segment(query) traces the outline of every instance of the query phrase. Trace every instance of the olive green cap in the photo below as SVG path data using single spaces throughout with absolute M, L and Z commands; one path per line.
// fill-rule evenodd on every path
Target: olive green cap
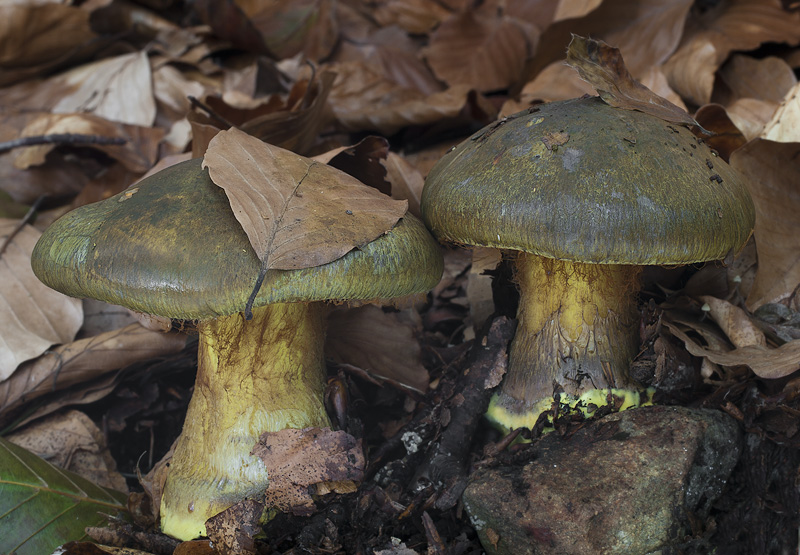
M 755 210 L 743 178 L 688 129 L 639 112 L 613 108 L 594 96 L 533 107 L 486 127 L 447 153 L 432 169 L 426 181 L 421 203 L 424 222 L 438 239 L 452 243 L 518 250 L 558 259 L 601 264 L 682 264 L 720 259 L 744 244 L 754 228 Z
M 71 296 L 93 298 L 151 314 L 182 319 L 207 319 L 243 311 L 262 265 L 230 207 L 225 192 L 213 183 L 199 158 L 172 166 L 139 182 L 135 195 L 125 191 L 108 199 L 73 210 L 54 222 L 43 234 L 32 253 L 32 268 L 39 279 L 50 287 Z M 330 263 L 312 268 L 269 271 L 253 306 L 283 302 L 388 299 L 427 291 L 438 283 L 443 269 L 441 250 L 420 221 L 408 213 L 388 233 Z

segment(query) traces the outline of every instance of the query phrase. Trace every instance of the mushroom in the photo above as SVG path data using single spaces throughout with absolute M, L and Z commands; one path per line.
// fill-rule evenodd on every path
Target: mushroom
M 486 416 L 502 428 L 534 427 L 540 415 L 558 401 L 560 410 L 580 410 L 591 413 L 600 404 L 622 409 L 649 401 L 647 393 L 630 377 L 629 366 L 639 347 L 637 300 L 642 265 L 681 265 L 721 259 L 744 244 L 754 229 L 754 206 L 742 178 L 689 130 L 643 113 L 611 107 L 595 96 L 537 106 L 489 125 L 444 155 L 427 177 L 421 203 L 423 220 L 438 240 L 460 245 L 491 247 L 512 251 L 515 278 L 519 291 L 518 326 L 510 347 L 507 375 L 492 399 Z
M 170 318 L 199 320 L 198 372 L 183 431 L 176 444 L 162 499 L 161 522 L 163 532 L 183 540 L 206 534 L 204 521 L 245 497 L 264 493 L 271 472 L 251 451 L 262 433 L 291 428 L 330 427 L 323 401 L 325 374 L 324 345 L 327 301 L 380 300 L 426 292 L 440 280 L 443 264 L 438 246 L 419 220 L 407 213 L 388 233 L 326 265 L 296 270 L 269 270 L 255 302 L 251 322 L 241 314 L 262 265 L 235 218 L 224 191 L 214 184 L 198 159 L 174 165 L 109 199 L 71 211 L 48 227 L 36 246 L 31 259 L 35 274 L 48 286 L 75 297 L 89 297 Z

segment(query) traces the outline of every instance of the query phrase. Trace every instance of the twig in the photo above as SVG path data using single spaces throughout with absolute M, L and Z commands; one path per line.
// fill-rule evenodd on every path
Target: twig
M 197 108 L 201 110 L 207 114 L 210 118 L 215 120 L 220 123 L 230 128 L 238 127 L 232 123 L 222 116 L 218 114 L 211 108 L 195 97 L 190 95 L 188 98 L 193 107 Z
M 45 194 L 38 197 L 34 203 L 33 203 L 28 211 L 16 227 L 5 240 L 0 248 L 0 258 L 4 254 L 8 246 L 13 239 L 32 218 L 35 213 L 37 212 L 38 208 L 41 204 L 49 195 Z
M 422 519 L 428 544 L 428 553 L 435 555 L 447 555 L 447 549 L 433 521 L 428 512 L 423 512 Z
M 127 139 L 120 137 L 108 137 L 97 135 L 63 133 L 21 137 L 10 141 L 0 142 L 0 154 L 7 152 L 16 148 L 34 146 L 46 144 L 72 144 L 119 145 L 127 143 Z

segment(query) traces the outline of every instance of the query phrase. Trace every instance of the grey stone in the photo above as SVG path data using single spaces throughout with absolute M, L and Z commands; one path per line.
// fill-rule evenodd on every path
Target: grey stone
M 662 406 L 635 409 L 611 415 L 585 426 L 565 440 L 551 432 L 532 446 L 532 457 L 526 465 L 488 467 L 475 471 L 463 496 L 465 507 L 488 554 L 653 554 L 680 542 L 688 532 L 688 515 L 706 517 L 712 503 L 720 494 L 738 459 L 741 448 L 741 435 L 735 421 L 722 412 Z

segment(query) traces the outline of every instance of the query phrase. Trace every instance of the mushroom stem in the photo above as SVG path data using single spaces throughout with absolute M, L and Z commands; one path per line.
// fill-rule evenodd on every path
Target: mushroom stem
M 587 264 L 558 260 L 520 252 L 516 260 L 516 274 L 520 295 L 517 330 L 510 348 L 508 370 L 500 391 L 492 399 L 487 416 L 497 424 L 508 429 L 522 427 L 533 428 L 541 413 L 550 409 L 557 393 L 561 404 L 586 409 L 594 405 L 613 404 L 619 410 L 638 403 L 637 385 L 629 376 L 629 366 L 638 349 L 637 326 L 638 318 L 635 295 L 641 268 L 636 266 Z
M 250 453 L 262 433 L 278 431 L 287 428 L 330 427 L 323 400 L 325 373 L 324 348 L 326 305 L 322 303 L 283 303 L 264 306 L 253 310 L 253 319 L 247 322 L 240 313 L 201 323 L 199 329 L 198 372 L 193 396 L 189 404 L 183 431 L 176 444 L 161 502 L 161 522 L 164 533 L 186 540 L 205 534 L 205 520 L 248 496 L 260 494 L 266 489 L 269 471 L 261 460 Z

